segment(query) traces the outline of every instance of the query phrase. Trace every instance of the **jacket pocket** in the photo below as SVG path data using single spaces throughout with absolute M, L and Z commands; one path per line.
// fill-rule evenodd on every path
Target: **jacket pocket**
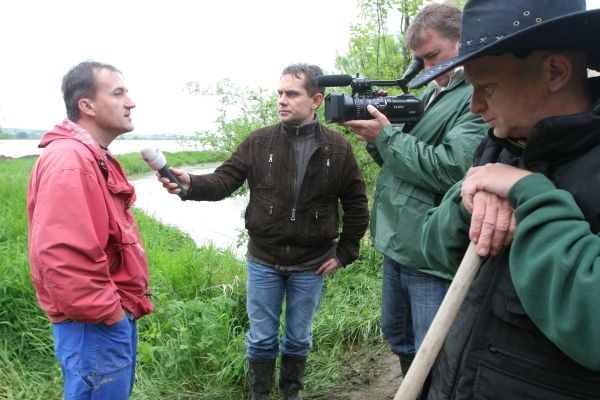
M 114 273 L 121 268 L 126 258 L 126 252 L 131 251 L 135 248 L 139 249 L 136 251 L 141 251 L 141 244 L 139 244 L 139 239 L 136 226 L 134 222 L 129 222 L 126 220 L 118 219 L 116 221 L 118 229 L 116 234 L 109 243 L 106 249 L 106 253 L 108 258 L 109 270 Z
M 259 189 L 264 188 L 271 188 L 277 185 L 279 177 L 279 169 L 282 161 L 281 158 L 282 157 L 281 152 L 271 146 L 269 146 L 257 141 L 257 149 L 252 158 L 252 175 L 251 179 L 253 183 L 253 188 Z
M 339 222 L 336 204 L 319 204 L 309 209 L 305 217 L 306 224 L 301 222 L 299 232 L 299 239 L 304 242 L 310 243 L 333 239 L 338 236 L 338 228 Z
M 276 222 L 282 218 L 277 216 L 280 211 L 277 206 L 267 199 L 254 195 L 251 199 L 245 211 L 245 227 L 251 235 L 257 235 L 262 237 L 274 235 L 274 232 L 278 232 L 277 227 L 275 227 Z
M 512 399 L 547 400 L 600 399 L 600 383 L 590 382 L 568 377 L 544 370 L 539 366 L 505 356 L 506 357 L 501 367 L 485 362 L 480 362 L 477 369 L 473 390 L 473 398 L 483 400 Z

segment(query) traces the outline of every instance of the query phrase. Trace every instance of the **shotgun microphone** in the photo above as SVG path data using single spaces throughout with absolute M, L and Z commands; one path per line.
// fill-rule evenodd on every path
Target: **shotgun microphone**
M 154 171 L 158 171 L 160 175 L 166 178 L 171 182 L 176 184 L 180 190 L 178 195 L 183 201 L 188 194 L 179 181 L 172 173 L 169 169 L 166 159 L 162 152 L 157 148 L 151 147 L 147 147 L 140 151 L 143 159 Z
M 350 85 L 353 81 L 353 77 L 349 75 L 324 75 L 317 77 L 317 87 L 341 87 Z

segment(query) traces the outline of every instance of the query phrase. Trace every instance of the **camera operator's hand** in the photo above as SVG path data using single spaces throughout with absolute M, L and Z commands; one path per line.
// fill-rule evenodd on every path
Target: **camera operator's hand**
M 380 112 L 372 105 L 368 105 L 367 109 L 373 118 L 369 120 L 357 120 L 347 121 L 341 124 L 344 126 L 350 127 L 355 133 L 358 140 L 363 140 L 369 143 L 374 143 L 380 132 L 385 126 L 392 125 L 385 115 Z

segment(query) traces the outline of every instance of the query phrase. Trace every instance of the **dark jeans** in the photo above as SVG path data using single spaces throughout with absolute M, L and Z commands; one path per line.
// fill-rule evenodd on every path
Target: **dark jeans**
M 407 359 L 413 359 L 420 346 L 450 285 L 449 281 L 424 273 L 398 263 L 388 257 L 384 257 L 384 265 L 382 291 L 382 330 L 391 347 L 393 352 Z

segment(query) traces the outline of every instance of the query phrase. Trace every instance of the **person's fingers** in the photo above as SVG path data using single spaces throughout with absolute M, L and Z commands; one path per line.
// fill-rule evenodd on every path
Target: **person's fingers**
M 472 206 L 471 221 L 469 233 L 469 239 L 475 243 L 478 243 L 479 237 L 480 236 L 485 214 L 485 209 L 486 205 L 483 199 L 483 193 L 473 197 Z
M 382 126 L 386 126 L 391 124 L 387 117 L 382 113 L 375 107 L 370 104 L 367 106 L 367 110 L 375 120 L 377 120 L 380 125 Z
M 491 243 L 490 253 L 493 255 L 497 255 L 505 246 L 507 236 L 509 233 L 513 217 L 513 210 L 508 201 L 502 200 L 499 204 L 497 218 L 494 229 L 493 237 Z
M 332 271 L 338 267 L 338 264 L 335 258 L 331 258 L 322 264 L 315 272 L 317 275 L 326 274 Z
M 504 247 L 505 247 L 509 246 L 512 241 L 513 238 L 516 230 L 516 220 L 514 216 L 514 211 L 511 217 L 511 221 L 509 226 L 509 230 L 504 240 Z
M 483 203 L 482 205 L 478 205 L 478 219 L 476 229 L 479 229 L 479 234 L 476 238 L 477 248 L 477 252 L 479 256 L 486 256 L 490 254 L 494 234 L 498 215 L 498 206 L 499 200 L 497 196 L 483 192 L 478 192 L 475 197 L 481 201 L 473 200 L 477 203 Z
M 460 193 L 463 200 L 463 204 L 469 213 L 473 213 L 473 197 L 479 189 L 477 185 L 477 179 L 472 175 L 476 174 L 480 167 L 473 167 L 468 170 L 466 175 L 462 183 Z
M 473 197 L 476 192 L 470 187 L 470 182 L 465 180 L 462 184 L 461 186 L 461 190 L 460 194 L 462 198 L 464 206 L 469 213 L 472 214 L 474 210 Z

